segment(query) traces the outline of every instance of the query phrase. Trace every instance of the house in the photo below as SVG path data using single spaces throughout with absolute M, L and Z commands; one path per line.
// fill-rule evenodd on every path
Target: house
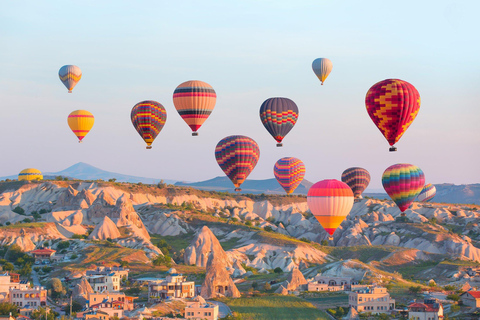
M 18 289 L 27 288 L 30 286 L 28 281 L 24 280 L 20 280 L 19 275 L 20 274 L 5 272 L 0 274 L 0 300 L 4 299 L 8 299 L 8 296 L 10 292 L 10 289 Z
M 439 320 L 443 319 L 443 308 L 442 304 L 437 301 L 439 300 L 433 299 L 424 299 L 423 303 L 419 302 L 415 302 L 409 305 L 408 308 L 409 312 L 408 313 L 408 320 Z
M 120 281 L 121 279 L 119 275 L 113 272 L 107 274 L 93 275 L 87 276 L 86 278 L 92 288 L 96 292 L 116 292 L 120 290 Z
M 391 298 L 386 288 L 377 286 L 373 286 L 366 289 L 353 292 L 349 293 L 349 307 L 353 307 L 356 311 L 361 312 L 370 312 L 373 314 L 385 313 L 389 313 L 395 309 L 395 300 Z
M 90 306 L 90 310 L 94 311 L 98 314 L 100 313 L 99 312 L 108 314 L 107 319 L 114 317 L 123 318 L 124 307 L 124 303 L 119 301 L 106 301 L 98 304 L 95 304 Z
M 86 320 L 109 320 L 109 314 L 105 312 L 98 310 L 94 311 L 91 311 L 87 313 L 83 313 L 83 318 Z M 78 318 L 78 313 L 77 316 Z
M 134 309 L 134 300 L 137 297 L 126 296 L 125 293 L 119 292 L 105 292 L 101 293 L 88 293 L 87 307 L 92 307 L 90 306 L 96 305 L 103 302 L 112 302 L 117 301 L 123 303 L 123 309 L 130 311 Z
M 16 320 L 15 317 L 12 316 L 11 313 L 8 315 L 0 315 L 0 320 Z
M 460 300 L 464 305 L 472 307 L 479 308 L 480 306 L 480 291 L 474 291 L 470 290 L 470 291 L 465 292 L 460 295 Z
M 197 296 L 193 301 L 187 303 L 185 310 L 185 319 L 217 320 L 218 318 L 219 306 L 215 304 L 207 303 L 201 296 Z
M 121 281 L 124 277 L 127 281 L 128 279 L 129 269 L 128 269 L 121 267 L 108 267 L 100 266 L 93 270 L 87 270 L 86 272 L 86 276 L 105 275 L 107 275 L 113 273 L 118 276 Z
M 23 288 L 19 289 L 11 288 L 9 294 L 9 303 L 14 304 L 20 307 L 24 307 L 29 306 L 35 308 L 42 306 L 46 306 L 47 296 L 47 290 L 43 287 L 38 286 L 33 288 L 27 287 L 29 288 Z
M 47 248 L 41 248 L 29 252 L 35 259 L 36 260 L 35 262 L 36 264 L 50 262 L 50 261 L 55 254 L 56 250 L 51 249 Z
M 351 277 L 338 277 L 322 275 L 319 274 L 314 277 L 314 279 L 309 281 L 307 285 L 307 291 L 331 291 L 350 290 L 352 285 L 357 285 L 358 281 L 355 280 Z
M 173 274 L 166 277 L 166 279 L 157 280 L 149 281 L 148 284 L 149 291 L 148 300 L 150 302 L 155 302 L 168 298 L 166 297 L 181 298 L 193 298 L 195 295 L 195 283 L 192 281 L 186 281 L 186 276 L 179 274 Z

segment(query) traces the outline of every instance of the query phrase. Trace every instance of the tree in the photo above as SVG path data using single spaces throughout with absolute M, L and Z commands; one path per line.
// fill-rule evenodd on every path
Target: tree
M 265 226 L 264 229 L 266 232 L 272 232 L 273 230 L 274 229 L 270 226 Z
M 62 284 L 60 279 L 56 278 L 52 278 L 50 281 L 49 286 L 51 289 L 52 293 L 52 297 L 55 298 L 62 296 L 66 294 L 66 291 Z
M 450 294 L 449 296 L 448 294 L 446 298 L 449 300 L 451 300 L 457 302 L 460 300 L 460 296 L 457 294 Z
M 120 261 L 120 266 L 125 268 L 126 267 L 128 266 L 128 262 L 126 261 L 122 261 L 124 260 Z
M 258 286 L 258 283 L 254 281 L 253 281 L 251 285 L 253 289 L 255 289 L 256 290 Z
M 163 179 L 162 179 L 157 185 L 158 188 L 162 189 L 166 187 L 166 184 Z
M 322 240 L 321 243 L 322 246 L 328 246 L 329 245 L 328 240 Z
M 32 311 L 30 318 L 34 320 L 43 320 L 45 319 L 46 309 L 41 307 L 38 308 Z M 58 315 L 59 314 L 55 312 L 50 310 L 47 315 L 47 320 L 55 320 L 55 319 Z
M 415 294 L 416 294 L 420 293 L 422 289 L 421 286 L 413 286 L 409 287 L 409 292 Z
M 271 286 L 269 282 L 265 282 L 264 286 L 264 290 L 266 291 L 271 290 Z
M 41 219 L 41 215 L 40 214 L 36 212 L 32 212 L 32 215 L 35 221 L 39 221 L 37 220 Z
M 58 243 L 57 248 L 58 250 L 67 249 L 70 245 L 69 241 L 62 241 Z
M 0 303 L 0 314 L 3 315 L 7 315 L 11 312 L 13 317 L 16 317 L 18 314 L 18 307 L 15 305 L 7 302 L 4 302 Z
M 17 260 L 18 258 L 22 258 L 26 255 L 18 245 L 14 244 L 8 250 L 6 254 L 6 259 L 12 262 L 18 261 Z
M 277 267 L 274 269 L 274 273 L 279 273 L 277 274 L 282 273 L 283 273 L 283 269 L 279 267 Z
M 19 214 L 23 215 L 25 214 L 25 210 L 19 206 L 15 207 L 12 211 Z
M 3 265 L 3 270 L 6 271 L 13 271 L 14 269 L 14 265 L 12 263 L 8 262 Z
M 72 304 L 72 313 L 75 313 L 82 310 L 83 309 L 83 305 L 77 302 L 78 301 L 73 301 Z M 69 315 L 70 313 L 70 304 L 67 304 L 64 308 L 65 313 Z
M 19 271 L 20 275 L 25 276 L 29 276 L 32 272 L 31 264 L 29 263 L 25 264 Z
M 114 178 L 112 178 L 107 181 L 109 182 L 114 182 L 118 179 Z

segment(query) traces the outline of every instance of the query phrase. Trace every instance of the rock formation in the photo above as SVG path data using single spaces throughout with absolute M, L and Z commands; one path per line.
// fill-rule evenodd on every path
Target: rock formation
M 89 293 L 93 293 L 94 291 L 89 283 L 86 278 L 83 277 L 80 281 L 80 282 L 76 284 L 75 288 L 73 289 L 72 296 L 73 299 L 83 305 L 85 304 L 88 299 L 88 295 Z
M 90 234 L 88 238 L 90 239 L 97 240 L 105 240 L 109 238 L 112 239 L 116 239 L 121 237 L 121 235 L 117 227 L 113 221 L 107 216 L 105 216 L 102 222 L 96 226 L 92 233 Z
M 307 284 L 307 282 L 304 276 L 301 271 L 297 268 L 294 268 L 283 285 L 288 291 L 293 291 L 297 290 L 301 286 Z
M 211 254 L 208 260 L 206 268 L 206 275 L 205 280 L 202 286 L 201 293 L 200 295 L 204 298 L 207 299 L 218 297 L 231 297 L 236 298 L 241 296 L 239 291 L 233 282 L 226 268 L 225 262 L 217 258 L 215 255 Z
M 277 290 L 276 289 L 274 293 L 284 295 L 288 295 L 289 293 L 287 289 L 282 285 L 281 284 Z
M 192 241 L 189 246 L 185 249 L 184 258 L 184 263 L 187 265 L 194 265 L 202 267 L 206 267 L 208 260 L 211 255 L 215 256 L 216 259 L 221 261 L 226 266 L 231 266 L 227 255 L 221 246 L 218 240 L 213 233 L 207 226 L 203 226 Z
M 36 246 L 28 236 L 22 235 L 20 237 L 16 237 L 14 241 L 13 241 L 11 245 L 18 245 L 21 249 L 24 252 L 28 252 L 33 250 L 37 247 Z

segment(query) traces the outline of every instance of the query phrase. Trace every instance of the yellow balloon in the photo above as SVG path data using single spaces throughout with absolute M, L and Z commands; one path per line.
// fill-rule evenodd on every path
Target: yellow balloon
M 42 180 L 43 178 L 43 176 L 40 170 L 33 168 L 28 168 L 23 170 L 19 173 L 18 178 L 19 181 L 24 180 Z
M 85 110 L 76 110 L 69 114 L 68 119 L 68 124 L 70 128 L 80 141 L 78 142 L 82 142 L 82 140 L 86 135 L 92 128 L 94 124 L 94 116 L 89 112 Z

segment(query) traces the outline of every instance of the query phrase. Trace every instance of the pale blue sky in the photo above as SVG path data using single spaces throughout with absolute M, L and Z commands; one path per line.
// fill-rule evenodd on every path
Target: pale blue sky
M 100 1 L 0 1 L 0 131 L 2 150 L 0 161 L 0 176 L 10 175 L 27 167 L 35 167 L 43 171 L 59 171 L 81 160 L 106 170 L 139 176 L 194 181 L 212 178 L 223 174 L 215 161 L 214 148 L 219 140 L 231 134 L 244 134 L 256 140 L 261 150 L 260 162 L 249 177 L 255 179 L 272 178 L 274 162 L 284 156 L 294 156 L 303 160 L 307 168 L 306 178 L 313 182 L 328 178 L 339 179 L 343 170 L 351 166 L 361 166 L 372 172 L 371 188 L 381 188 L 381 175 L 388 166 L 402 161 L 422 167 L 428 183 L 480 183 L 479 159 L 480 155 L 480 70 L 478 41 L 480 1 L 444 1 Z M 365 111 L 364 97 L 371 85 L 386 78 L 400 78 L 413 84 L 420 92 L 422 103 L 418 117 L 397 145 L 399 152 L 388 153 L 388 144 Z M 172 93 L 178 84 L 191 78 L 211 83 L 218 95 L 216 108 L 199 132 L 200 137 L 191 137 L 190 130 L 173 108 Z M 275 148 L 275 142 L 259 122 L 258 110 L 263 100 L 275 96 L 288 97 L 297 103 L 300 115 L 296 126 L 285 139 L 283 148 Z M 167 108 L 167 123 L 150 150 L 145 150 L 144 144 L 130 122 L 130 109 L 138 102 L 147 99 L 157 100 Z M 95 115 L 95 125 L 81 145 L 66 124 L 67 114 L 76 109 L 87 109 Z M 58 69 L 65 64 L 76 64 L 83 70 L 83 78 L 70 95 L 58 79 Z M 333 63 L 333 72 L 322 87 L 311 69 L 311 62 L 317 57 L 328 57 Z

